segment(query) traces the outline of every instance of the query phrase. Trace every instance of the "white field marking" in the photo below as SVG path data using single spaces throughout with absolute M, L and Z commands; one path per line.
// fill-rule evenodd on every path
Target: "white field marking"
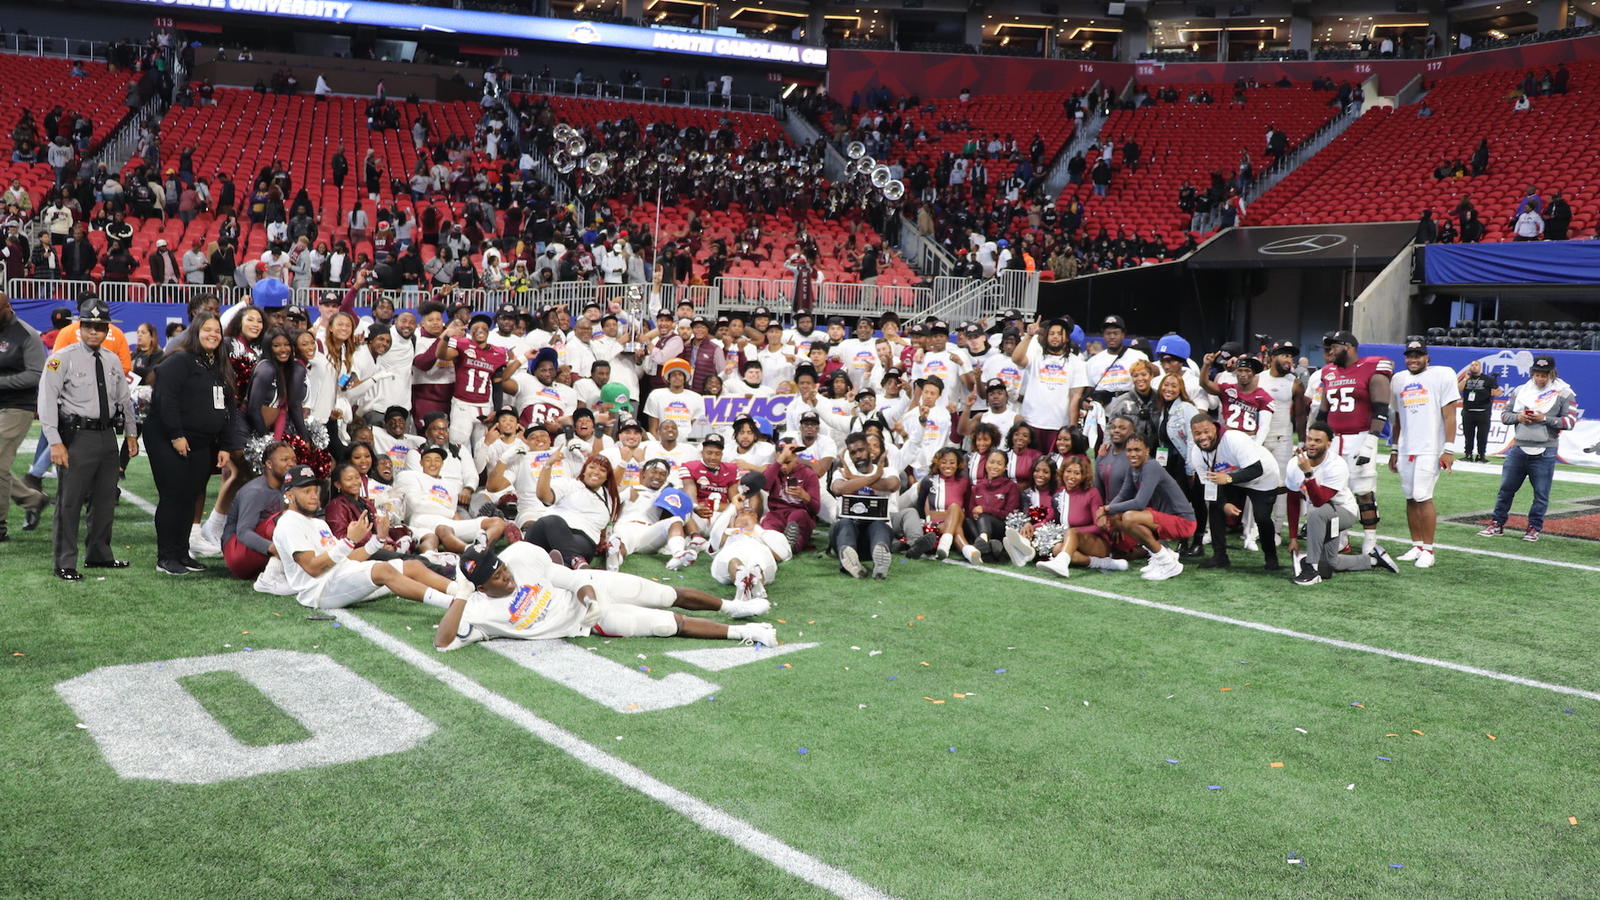
M 701 827 L 720 835 L 783 870 L 841 898 L 889 898 L 889 896 L 835 866 L 829 865 L 788 845 L 724 811 L 660 781 L 639 768 L 603 750 L 482 685 L 435 658 L 404 643 L 347 610 L 333 610 L 333 615 L 345 626 L 466 697 L 497 714 L 587 766 L 608 775 L 685 816 Z
M 818 642 L 783 643 L 775 647 L 737 646 L 718 648 L 677 651 L 667 651 L 663 655 L 686 662 L 708 671 L 720 671 L 819 646 Z M 488 642 L 488 646 L 493 646 L 493 642 Z
M 1600 566 L 1557 560 L 1532 557 L 1436 542 L 1434 546 L 1438 549 L 1528 563 L 1574 569 L 1593 572 L 1600 572 Z M 1411 543 L 1411 539 L 1387 535 L 1379 535 L 1379 539 L 1399 543 Z
M 1421 656 L 1230 617 L 1140 598 L 1079 586 L 1062 579 L 1048 579 L 1023 573 L 985 567 L 973 567 L 947 560 L 947 564 L 958 565 L 988 574 L 993 574 L 1066 590 L 1263 632 L 1445 669 L 1539 689 L 1600 701 L 1600 692 L 1591 691 L 1522 677 L 1444 660 Z
M 1600 484 L 1600 473 L 1583 472 L 1566 470 L 1557 470 L 1553 476 L 1555 481 L 1562 482 L 1589 484 Z M 1498 465 L 1460 462 L 1456 462 L 1453 467 L 1469 473 L 1480 474 L 1491 474 L 1499 477 L 1502 471 L 1502 467 Z
M 136 507 L 151 515 L 155 514 L 156 509 L 155 505 L 124 488 L 121 493 L 122 498 L 126 499 Z

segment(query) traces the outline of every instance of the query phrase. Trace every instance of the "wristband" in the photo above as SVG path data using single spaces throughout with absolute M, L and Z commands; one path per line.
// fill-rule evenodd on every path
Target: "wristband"
M 363 549 L 370 555 L 381 550 L 381 543 L 376 534 L 370 535 Z
M 1462 451 L 1462 446 L 1460 442 L 1448 442 L 1445 446 L 1442 452 L 1454 455 L 1460 455 Z
M 330 559 L 333 563 L 337 564 L 345 560 L 354 549 L 354 545 L 346 538 L 333 545 L 327 552 Z

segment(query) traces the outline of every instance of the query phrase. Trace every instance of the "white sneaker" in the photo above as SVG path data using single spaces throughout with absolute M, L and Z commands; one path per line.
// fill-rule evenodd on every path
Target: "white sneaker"
M 1002 544 L 1013 564 L 1020 567 L 1025 566 L 1036 557 L 1035 550 L 1029 541 L 1015 528 L 1008 528 L 1002 540 Z
M 1181 574 L 1184 568 L 1181 562 L 1176 561 L 1160 560 L 1154 568 L 1149 567 L 1140 575 L 1144 580 L 1159 581 L 1167 580 Z
M 1255 536 L 1249 536 L 1244 539 L 1242 547 L 1245 551 L 1254 552 L 1259 552 L 1260 548 L 1259 544 Z
M 1050 559 L 1037 562 L 1036 566 L 1061 577 L 1066 578 L 1070 576 L 1070 566 L 1071 560 L 1068 554 L 1063 553 Z
M 690 536 L 687 540 L 688 547 L 698 552 L 705 549 L 709 544 L 708 540 L 703 534 L 695 534 Z
M 608 572 L 618 572 L 626 556 L 622 551 L 621 546 L 618 542 L 614 541 L 609 544 L 606 554 L 605 567 Z
M 1126 571 L 1131 567 L 1127 560 L 1108 557 L 1100 557 L 1098 558 L 1091 558 L 1090 567 L 1106 571 Z
M 688 567 L 697 559 L 698 553 L 692 548 L 686 548 L 673 555 L 666 564 L 666 568 L 671 571 L 678 571 Z
M 1417 560 L 1423 552 L 1421 547 L 1414 544 L 1409 550 L 1400 556 L 1396 557 L 1397 561 L 1404 562 L 1412 562 Z
M 982 561 L 981 555 L 975 545 L 968 544 L 961 547 L 961 553 L 968 562 L 973 565 L 980 565 Z
M 842 547 L 838 554 L 841 567 L 853 578 L 862 579 L 867 577 L 867 573 L 862 565 L 856 547 Z
M 220 556 L 222 552 L 220 546 L 204 538 L 202 526 L 192 526 L 189 543 L 190 554 L 198 558 Z
M 1436 555 L 1435 551 L 1420 550 L 1415 559 L 1415 568 L 1433 568 L 1436 561 Z M 1403 555 L 1400 559 L 1406 559 Z
M 767 585 L 763 578 L 758 575 L 755 580 L 753 597 L 764 600 L 768 599 Z
M 764 599 L 752 599 L 747 601 L 732 600 L 724 601 L 720 611 L 725 615 L 737 619 L 750 618 L 764 614 L 770 611 L 770 602 Z
M 940 537 L 935 550 L 935 559 L 942 560 L 948 558 L 950 549 L 953 543 L 953 537 L 947 534 Z
M 750 623 L 736 626 L 729 630 L 738 629 L 741 643 L 769 646 L 776 646 L 778 642 L 775 626 L 769 623 Z

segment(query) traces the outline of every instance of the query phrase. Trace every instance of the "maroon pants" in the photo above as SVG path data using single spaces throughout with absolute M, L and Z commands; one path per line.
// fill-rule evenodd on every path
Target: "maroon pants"
M 781 507 L 770 509 L 761 522 L 761 527 L 782 533 L 791 522 L 798 527 L 798 536 L 792 549 L 797 553 L 809 549 L 811 535 L 815 525 L 815 520 L 807 509 L 799 507 Z
M 255 580 L 265 568 L 269 560 L 267 556 L 251 549 L 240 543 L 236 537 L 230 537 L 222 549 L 224 562 L 231 574 L 242 580 Z
M 452 386 L 448 384 L 433 385 L 415 385 L 412 390 L 412 414 L 417 432 L 421 433 L 425 426 L 424 420 L 431 412 L 442 412 L 449 415 Z

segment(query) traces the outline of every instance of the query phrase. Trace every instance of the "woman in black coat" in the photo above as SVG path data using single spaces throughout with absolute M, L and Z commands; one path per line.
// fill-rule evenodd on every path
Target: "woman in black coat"
M 238 405 L 231 371 L 221 347 L 223 336 L 219 319 L 210 313 L 197 314 L 186 331 L 169 345 L 164 359 L 156 367 L 152 400 L 145 426 L 145 445 L 159 497 L 155 516 L 158 572 L 180 576 L 205 569 L 192 556 L 189 550 L 195 513 L 213 471 L 226 464 L 231 447 L 226 446 Z

